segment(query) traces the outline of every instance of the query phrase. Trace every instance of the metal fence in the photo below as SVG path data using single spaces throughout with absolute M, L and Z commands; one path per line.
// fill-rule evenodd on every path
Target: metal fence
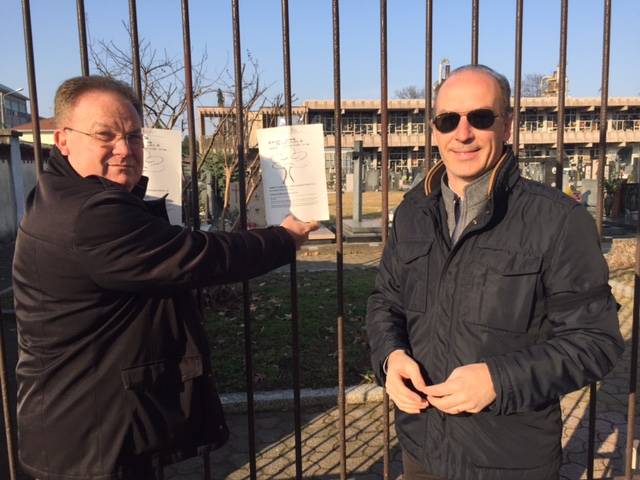
M 346 479 L 348 475 L 346 457 L 344 324 L 343 257 L 342 161 L 336 161 L 336 255 L 338 378 L 338 393 L 340 456 L 340 479 Z M 380 74 L 382 178 L 382 237 L 385 242 L 388 236 L 389 149 L 387 140 L 389 119 L 388 111 L 387 50 L 387 0 L 380 0 Z M 247 227 L 245 180 L 245 156 L 242 88 L 241 37 L 239 0 L 231 0 L 233 31 L 233 52 L 235 77 L 236 149 L 239 160 L 240 217 L 242 229 Z M 604 168 L 606 156 L 607 114 L 611 20 L 611 0 L 603 0 L 603 22 L 599 159 L 598 167 L 596 220 L 598 231 L 602 234 Z M 293 348 L 293 377 L 295 436 L 295 458 L 296 478 L 303 478 L 301 427 L 299 327 L 297 280 L 297 264 L 293 262 L 290 268 L 291 302 L 291 336 Z M 636 248 L 631 362 L 628 399 L 628 421 L 625 457 L 625 479 L 632 479 L 632 454 L 634 434 L 638 348 L 638 322 L 640 291 L 640 249 Z M 251 294 L 247 280 L 242 283 L 244 312 L 247 412 L 249 433 L 250 477 L 256 479 L 256 460 L 254 396 L 252 352 Z M 29 0 L 22 0 L 23 25 L 34 138 L 34 153 L 38 175 L 42 171 L 43 161 L 41 151 L 37 88 Z M 188 106 L 189 159 L 192 178 L 197 178 L 197 164 L 189 22 L 189 0 L 181 0 L 185 82 Z M 430 120 L 432 116 L 432 78 L 433 16 L 434 0 L 425 0 L 425 111 L 424 149 L 425 169 L 432 165 Z M 340 160 L 342 150 L 340 34 L 340 0 L 332 0 L 333 46 L 333 77 L 335 116 L 335 158 Z M 514 150 L 518 153 L 521 88 L 523 9 L 524 0 L 515 0 L 516 7 L 515 26 L 514 118 L 513 141 Z M 0 327 L 0 370 L 8 462 L 11 480 L 16 479 L 16 465 L 7 379 L 4 332 Z M 559 12 L 561 23 L 558 54 L 559 74 L 557 105 L 557 124 L 563 126 L 567 53 L 568 0 L 559 0 Z M 288 0 L 281 0 L 284 97 L 287 123 L 292 124 L 292 106 Z M 131 31 L 132 73 L 134 91 L 141 97 L 140 60 L 136 0 L 129 0 L 129 26 Z M 592 480 L 594 473 L 595 420 L 597 416 L 596 387 L 594 383 L 590 388 L 587 477 Z M 77 0 L 77 16 L 82 74 L 89 75 L 87 35 L 83 0 Z M 472 11 L 470 56 L 472 63 L 478 63 L 480 1 L 471 0 Z M 384 478 L 389 479 L 389 399 L 385 394 L 383 403 L 384 425 Z M 564 149 L 564 128 L 557 128 L 556 176 L 555 187 L 562 189 L 562 161 Z M 198 200 L 198 181 L 191 181 L 191 226 L 194 230 L 200 227 Z M 203 457 L 204 469 L 203 478 L 210 478 L 208 454 Z M 394 2 L 393 8 L 403 8 L 402 2 Z M 446 2 L 437 2 L 443 8 Z

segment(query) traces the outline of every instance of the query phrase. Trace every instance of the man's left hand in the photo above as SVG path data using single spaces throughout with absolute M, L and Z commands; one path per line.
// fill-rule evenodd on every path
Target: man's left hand
M 494 401 L 496 397 L 495 391 L 488 367 L 486 363 L 476 363 L 455 368 L 445 382 L 426 387 L 423 391 L 427 394 L 429 403 L 436 408 L 448 414 L 456 414 L 464 412 L 475 413 L 479 412 Z

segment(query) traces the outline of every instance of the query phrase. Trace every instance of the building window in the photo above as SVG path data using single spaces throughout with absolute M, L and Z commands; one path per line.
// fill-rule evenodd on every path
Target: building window
M 577 123 L 577 127 L 579 131 L 591 131 L 599 129 L 599 115 L 594 112 L 582 112 L 578 118 Z
M 577 116 L 575 110 L 567 110 L 566 112 L 565 110 L 564 122 L 564 126 L 565 130 L 575 130 L 576 128 L 576 120 Z
M 521 118 L 521 122 L 520 130 L 529 131 L 533 131 L 542 130 L 544 126 L 545 115 L 541 112 L 524 112 Z
M 389 123 L 388 130 L 389 134 L 409 134 L 409 113 L 406 111 L 390 111 L 389 114 Z
M 373 124 L 373 116 L 371 112 L 361 112 L 358 111 L 354 112 L 349 112 L 342 116 L 343 134 L 370 135 L 374 133 Z
M 325 113 L 312 113 L 310 116 L 310 124 L 321 123 L 323 126 L 324 135 L 335 135 L 335 120 L 332 112 L 327 112 Z

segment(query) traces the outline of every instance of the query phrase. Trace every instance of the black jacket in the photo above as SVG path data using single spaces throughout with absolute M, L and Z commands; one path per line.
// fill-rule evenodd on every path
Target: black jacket
M 235 281 L 262 273 L 293 260 L 296 250 L 291 236 L 281 227 L 231 234 L 194 232 L 168 223 L 164 209 L 144 203 L 142 183 L 131 194 L 118 184 L 97 176 L 81 178 L 55 149 L 46 170 L 29 196 L 17 239 L 13 272 L 19 340 L 18 383 L 18 416 L 20 460 L 26 472 L 42 480 L 102 480 L 135 477 L 139 464 L 150 460 L 175 461 L 221 445 L 229 436 L 214 383 L 206 337 L 192 289 L 216 283 Z
M 513 154 L 508 150 L 500 161 L 491 180 L 491 195 L 485 211 L 472 221 L 452 248 L 439 184 L 444 164 L 435 166 L 422 184 L 410 191 L 396 211 L 393 228 L 381 262 L 374 292 L 369 300 L 367 320 L 374 370 L 380 383 L 384 382 L 383 362 L 392 350 L 405 348 L 420 365 L 428 383 L 442 383 L 457 366 L 480 362 L 487 362 L 497 395 L 496 402 L 478 414 L 447 415 L 431 407 L 416 416 L 396 411 L 396 429 L 402 447 L 424 464 L 428 472 L 453 480 L 556 479 L 561 461 L 561 418 L 559 396 L 603 377 L 613 366 L 623 349 L 614 300 L 608 287 L 608 273 L 593 222 L 586 210 L 561 192 L 521 177 Z

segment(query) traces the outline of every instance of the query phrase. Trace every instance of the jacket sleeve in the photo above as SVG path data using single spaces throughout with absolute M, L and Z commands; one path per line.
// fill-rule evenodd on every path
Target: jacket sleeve
M 124 191 L 109 190 L 93 196 L 84 204 L 75 223 L 73 248 L 78 252 L 88 275 L 102 288 L 125 291 L 163 293 L 170 292 L 175 289 L 191 289 L 211 284 L 232 282 L 253 277 L 290 262 L 295 258 L 295 246 L 292 238 L 284 228 L 278 227 L 233 233 L 211 233 L 195 231 L 171 225 L 165 220 L 151 214 L 142 201 Z
M 602 378 L 610 371 L 621 354 L 624 346 L 618 323 L 616 303 L 608 287 L 608 267 L 602 255 L 593 219 L 584 208 L 577 205 L 568 212 L 560 232 L 556 233 L 557 238 L 546 257 L 542 278 L 545 293 L 546 313 L 551 332 L 548 339 L 523 350 L 487 359 L 491 375 L 497 395 L 494 410 L 497 414 L 507 414 L 529 410 L 554 400 L 560 395 L 573 391 Z
M 374 373 L 379 384 L 384 385 L 385 378 L 384 365 L 386 359 L 391 352 L 398 349 L 403 349 L 408 351 L 410 347 L 404 311 L 401 300 L 397 264 L 398 260 L 396 250 L 397 240 L 394 226 L 384 249 L 377 276 L 374 290 L 368 299 L 367 312 L 367 327 L 368 339 L 371 351 L 371 358 Z

